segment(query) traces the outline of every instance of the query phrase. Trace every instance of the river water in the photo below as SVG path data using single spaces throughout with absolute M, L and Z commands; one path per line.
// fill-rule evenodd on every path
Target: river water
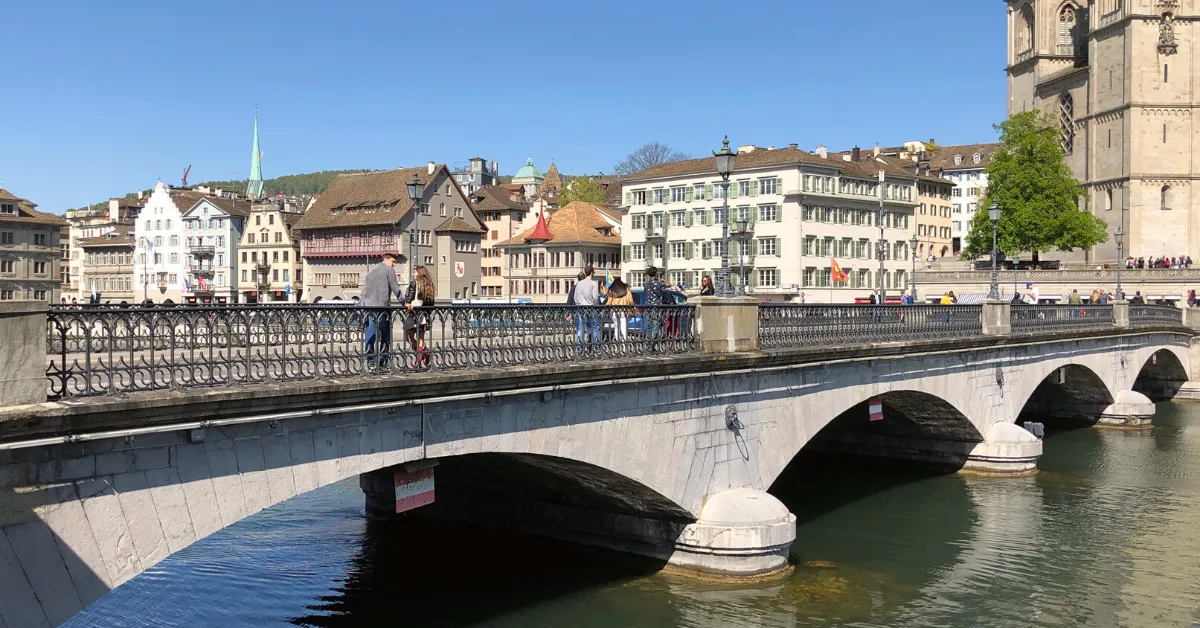
M 792 549 L 797 571 L 781 583 L 748 587 L 716 586 L 647 571 L 641 564 L 599 560 L 592 553 L 511 535 L 491 535 L 420 524 L 367 525 L 357 481 L 345 482 L 289 500 L 192 545 L 106 596 L 67 624 L 74 627 L 163 626 L 522 626 L 844 627 L 1200 626 L 1200 404 L 1160 404 L 1152 430 L 1144 432 L 1080 429 L 1048 435 L 1037 476 L 1012 480 L 939 475 L 802 460 L 793 465 L 773 490 L 798 516 L 798 539 Z

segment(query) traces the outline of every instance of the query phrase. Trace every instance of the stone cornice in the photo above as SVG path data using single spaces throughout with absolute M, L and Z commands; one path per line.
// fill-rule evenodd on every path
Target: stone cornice
M 1087 121 L 1102 117 L 1115 112 L 1123 112 L 1134 108 L 1143 109 L 1194 109 L 1200 106 L 1200 104 L 1175 104 L 1161 103 L 1135 102 L 1122 105 L 1077 118 L 1077 121 Z

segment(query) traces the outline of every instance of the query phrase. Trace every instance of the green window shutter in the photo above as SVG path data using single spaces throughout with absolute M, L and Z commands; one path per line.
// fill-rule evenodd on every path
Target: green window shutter
M 755 238 L 755 240 L 749 240 L 749 256 L 757 256 L 758 252 L 758 242 Z
M 747 279 L 748 287 L 753 288 L 758 287 L 758 272 L 748 272 Z
M 624 205 L 628 207 L 631 205 L 632 197 L 632 193 L 628 191 L 624 193 Z
M 692 212 L 686 212 L 684 218 L 684 223 L 686 227 L 693 227 L 693 216 Z
M 654 194 L 653 190 L 647 190 L 646 195 L 646 205 L 654 205 Z
M 713 223 L 713 212 L 710 210 L 703 210 L 703 224 L 706 226 L 711 226 Z
M 752 224 L 756 223 L 758 220 L 758 216 L 759 212 L 757 206 L 755 206 L 750 208 L 749 222 Z
M 741 186 L 736 182 L 732 182 L 729 188 L 729 198 L 738 198 L 738 188 Z
M 688 241 L 685 245 L 685 258 L 689 260 L 693 258 L 694 254 L 694 243 Z
M 775 222 L 782 222 L 783 206 L 778 204 L 775 208 Z
M 783 182 L 781 177 L 776 177 L 776 193 L 782 195 L 785 191 L 783 187 Z
M 705 184 L 704 189 L 704 200 L 713 200 L 713 184 Z
M 750 196 L 753 197 L 758 196 L 759 190 L 759 181 L 756 179 L 750 182 Z
M 631 261 L 632 256 L 631 251 L 631 245 L 626 245 L 622 247 L 623 251 L 623 261 L 627 262 Z
M 684 202 L 691 202 L 693 199 L 693 189 L 690 185 L 684 189 Z

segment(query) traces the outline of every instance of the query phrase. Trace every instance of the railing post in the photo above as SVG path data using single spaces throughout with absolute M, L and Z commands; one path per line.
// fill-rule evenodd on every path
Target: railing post
M 46 367 L 48 346 L 47 303 L 40 301 L 7 301 L 0 303 L 0 361 L 0 407 L 46 402 L 48 388 Z
M 1130 325 L 1129 312 L 1129 303 L 1123 300 L 1113 302 L 1113 316 L 1115 328 L 1128 328 Z
M 988 300 L 983 303 L 981 316 L 982 334 L 991 336 L 1011 335 L 1011 305 L 1009 301 L 1001 300 Z
M 733 353 L 759 350 L 759 313 L 758 300 L 753 297 L 698 297 L 689 300 L 689 304 L 695 304 L 698 343 L 701 353 Z
M 1182 316 L 1182 325 L 1194 331 L 1200 331 L 1200 308 L 1184 307 L 1181 312 Z

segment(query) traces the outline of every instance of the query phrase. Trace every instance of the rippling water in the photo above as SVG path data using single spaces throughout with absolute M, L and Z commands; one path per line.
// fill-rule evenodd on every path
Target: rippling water
M 895 469 L 851 467 L 814 461 L 797 462 L 774 490 L 799 517 L 795 575 L 780 583 L 754 588 L 715 586 L 648 572 L 639 563 L 619 564 L 598 560 L 591 553 L 524 538 L 421 525 L 368 525 L 363 517 L 362 495 L 354 480 L 298 497 L 194 544 L 106 596 L 70 622 L 69 626 L 370 626 L 374 625 L 509 626 L 863 627 L 1119 626 L 1142 627 L 1200 626 L 1200 404 L 1161 404 L 1151 432 L 1078 429 L 1048 437 L 1038 476 L 1016 480 L 924 475 Z

